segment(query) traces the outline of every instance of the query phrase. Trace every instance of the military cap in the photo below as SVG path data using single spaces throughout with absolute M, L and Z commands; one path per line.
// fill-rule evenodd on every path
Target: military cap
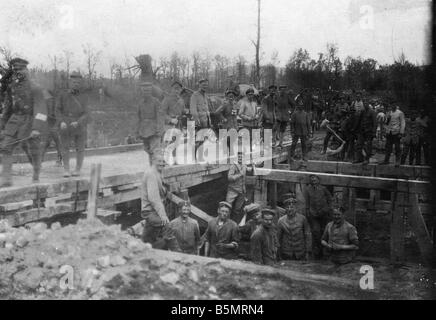
M 250 89 L 247 89 L 246 94 L 247 95 L 251 93 L 252 94 L 254 94 L 254 90 L 252 88 L 248 88 Z
M 236 96 L 237 95 L 236 92 L 230 89 L 225 92 L 225 96 L 230 95 L 228 94 L 232 94 Z
M 271 85 L 267 88 L 271 90 L 272 89 L 277 89 L 277 86 L 273 84 L 274 85 Z
M 254 203 L 247 205 L 244 209 L 244 211 L 248 214 L 249 214 L 260 211 L 261 208 L 259 204 Z
M 25 67 L 30 63 L 26 60 L 21 58 L 16 57 L 18 58 L 15 58 L 10 61 L 10 65 L 13 66 L 13 65 L 17 66 L 21 66 Z
M 81 74 L 79 72 L 75 71 L 74 71 L 70 74 L 70 78 L 83 78 Z
M 261 210 L 263 216 L 264 215 L 269 214 L 274 216 L 276 213 L 275 211 L 269 208 L 265 208 Z
M 141 82 L 140 85 L 142 87 L 152 87 L 152 83 L 147 81 L 143 81 L 145 82 Z
M 219 208 L 224 207 L 226 207 L 230 209 L 230 210 L 232 209 L 232 205 L 225 201 L 221 201 L 220 203 L 219 201 Z
M 203 79 L 200 79 L 198 83 L 200 84 L 204 82 L 208 82 L 209 80 L 205 78 L 201 78 Z
M 297 203 L 297 199 L 295 197 L 291 197 L 289 198 L 285 200 L 284 199 L 284 204 L 289 205 L 291 205 Z
M 191 203 L 190 202 L 185 200 L 185 201 L 180 202 L 178 205 L 179 208 L 187 207 L 191 207 Z
M 174 81 L 171 85 L 171 87 L 173 87 L 177 85 L 183 88 L 183 87 L 182 83 L 178 81 Z

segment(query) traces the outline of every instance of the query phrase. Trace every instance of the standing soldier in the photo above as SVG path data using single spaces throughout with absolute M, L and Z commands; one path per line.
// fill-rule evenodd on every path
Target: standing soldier
M 54 141 L 58 156 L 57 165 L 60 166 L 62 165 L 62 152 L 61 148 L 62 148 L 59 135 L 59 124 L 57 120 L 56 113 L 56 107 L 55 98 L 52 92 L 48 91 L 50 96 L 47 100 L 47 113 L 48 117 L 47 121 L 48 129 L 43 146 L 42 157 L 42 161 L 44 161 L 44 157 L 52 141 Z
M 287 205 L 286 211 L 286 215 L 279 219 L 277 228 L 278 230 L 278 238 L 280 249 L 280 255 L 283 260 L 309 260 L 312 250 L 312 236 L 309 224 L 305 216 L 301 214 L 297 213 L 296 203 L 296 199 L 292 198 L 286 201 Z
M 276 116 L 275 112 L 276 112 L 277 99 L 276 95 L 277 87 L 276 85 L 272 85 L 269 87 L 270 93 L 270 94 L 265 97 L 262 102 L 262 124 L 264 129 L 270 129 L 274 130 L 275 128 L 276 120 Z
M 296 111 L 292 114 L 291 118 L 290 123 L 292 138 L 292 142 L 291 149 L 289 155 L 289 162 L 292 162 L 295 154 L 295 150 L 299 139 L 301 141 L 302 157 L 305 162 L 307 159 L 307 152 L 306 141 L 308 136 L 312 134 L 311 130 L 311 126 L 308 115 L 303 109 L 303 105 L 300 101 L 297 105 Z
M 138 117 L 137 136 L 143 142 L 145 151 L 149 158 L 147 163 L 150 164 L 154 154 L 157 152 L 160 147 L 161 138 L 164 125 L 164 116 L 162 113 L 160 102 L 152 96 L 152 82 L 143 82 L 141 85 L 142 96 L 138 105 Z
M 220 114 L 221 118 L 222 128 L 227 130 L 234 129 L 238 130 L 237 117 L 237 108 L 235 102 L 236 93 L 231 90 L 229 90 L 225 92 L 226 98 L 223 107 Z
M 242 126 L 248 129 L 250 133 L 250 138 L 252 134 L 252 130 L 258 126 L 258 120 L 257 103 L 254 97 L 254 90 L 250 88 L 246 92 L 246 96 L 238 102 L 239 106 L 239 115 L 242 120 Z
M 207 79 L 201 79 L 199 82 L 199 90 L 193 93 L 191 97 L 190 104 L 190 110 L 196 125 L 196 129 L 206 129 L 211 127 L 211 119 L 210 114 L 208 97 L 206 93 L 209 83 Z
M 184 101 L 180 98 L 180 94 L 183 88 L 182 84 L 176 80 L 172 85 L 170 94 L 165 97 L 162 102 L 162 112 L 165 118 L 165 131 L 174 127 L 179 127 L 179 121 L 182 115 L 184 107 Z
M 306 216 L 308 220 L 312 234 L 312 239 L 313 253 L 315 258 L 319 258 L 322 256 L 321 243 L 321 237 L 324 229 L 329 220 L 331 209 L 332 197 L 327 188 L 321 185 L 318 177 L 313 174 L 310 178 L 310 185 L 308 185 L 304 195 L 306 203 Z
M 283 147 L 283 141 L 284 135 L 286 131 L 287 126 L 290 120 L 290 112 L 293 105 L 292 100 L 286 90 L 288 86 L 282 85 L 279 88 L 279 94 L 277 98 L 277 119 L 279 126 L 279 141 L 278 146 Z
M 33 167 L 33 182 L 39 182 L 41 163 L 40 137 L 42 132 L 46 130 L 47 120 L 47 108 L 46 101 L 48 98 L 48 93 L 32 84 L 29 78 L 29 73 L 27 68 L 28 62 L 20 58 L 11 59 L 12 74 L 8 86 L 6 90 L 9 96 L 0 123 L 0 129 L 4 137 L 0 146 L 0 152 L 2 155 L 2 163 L 3 167 L 2 176 L 0 187 L 7 187 L 12 185 L 11 175 L 14 149 L 20 144 L 27 155 Z
M 385 165 L 389 164 L 390 157 L 393 150 L 393 146 L 395 146 L 395 162 L 396 166 L 399 166 L 401 161 L 401 138 L 403 137 L 405 130 L 405 117 L 403 112 L 398 108 L 400 107 L 393 105 L 391 112 L 388 113 L 386 123 L 387 123 L 386 132 L 385 158 L 381 164 Z
M 83 164 L 84 154 L 87 138 L 87 124 L 89 117 L 88 102 L 86 96 L 82 93 L 80 91 L 82 83 L 82 77 L 80 73 L 76 72 L 72 72 L 70 76 L 71 80 L 71 89 L 60 94 L 56 108 L 56 116 L 60 124 L 60 134 L 63 153 L 64 173 L 64 177 L 79 176 Z M 77 151 L 76 162 L 76 169 L 71 175 L 70 171 L 70 147 L 73 140 Z
M 242 152 L 238 152 L 238 162 L 233 163 L 230 168 L 228 174 L 228 189 L 226 197 L 226 202 L 233 206 L 232 219 L 233 220 L 238 223 L 240 222 L 242 218 L 241 214 L 245 203 L 246 189 L 246 180 L 247 166 L 243 162 Z
M 263 209 L 261 215 L 262 213 L 262 221 L 260 225 L 253 233 L 250 240 L 250 253 L 251 261 L 255 263 L 265 265 L 272 266 L 276 263 L 277 259 L 277 250 L 279 245 L 276 230 L 273 223 L 275 212 L 269 209 Z
M 372 142 L 376 135 L 377 124 L 376 121 L 376 115 L 374 111 L 370 108 L 368 104 L 364 104 L 364 109 L 360 112 L 359 117 L 356 128 L 353 132 L 357 132 L 356 152 L 355 161 L 352 163 L 361 163 L 368 164 L 370 158 L 372 154 Z

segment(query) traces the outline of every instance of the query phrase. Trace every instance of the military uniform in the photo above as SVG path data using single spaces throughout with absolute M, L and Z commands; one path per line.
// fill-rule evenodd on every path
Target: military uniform
M 305 258 L 307 253 L 312 252 L 312 238 L 311 229 L 307 220 L 303 215 L 297 213 L 291 219 L 287 215 L 280 218 L 278 222 L 278 238 L 281 258 L 285 260 L 292 259 L 300 260 Z
M 137 134 L 139 138 L 143 141 L 145 151 L 146 151 L 151 159 L 160 147 L 161 137 L 163 133 L 164 125 L 164 116 L 161 109 L 161 105 L 159 101 L 155 98 L 150 96 L 146 98 L 142 98 L 138 104 L 138 123 Z
M 263 99 L 262 104 L 262 120 L 263 128 L 266 129 L 273 129 L 276 121 L 276 113 L 275 115 L 277 102 L 276 96 L 270 95 L 268 95 Z
M 28 78 L 28 72 L 26 68 L 28 62 L 21 59 L 12 59 L 11 65 L 18 64 L 24 68 L 19 71 L 14 71 L 7 89 L 8 100 L 0 122 L 0 129 L 3 130 L 4 137 L 0 146 L 0 151 L 3 156 L 2 159 L 3 170 L 2 175 L 3 180 L 1 186 L 7 186 L 11 185 L 12 155 L 15 148 L 20 144 L 28 157 L 33 167 L 33 181 L 37 182 L 39 179 L 41 164 L 40 134 L 46 130 L 47 122 L 47 108 L 46 101 L 49 97 L 47 92 L 33 85 Z
M 372 141 L 376 134 L 377 125 L 376 120 L 376 115 L 374 111 L 368 108 L 360 112 L 356 130 L 352 130 L 357 132 L 357 137 L 355 162 L 358 163 L 364 161 L 368 163 L 372 153 Z M 364 158 L 363 151 L 366 153 Z
M 207 95 L 199 90 L 193 93 L 191 97 L 190 104 L 190 111 L 198 129 L 210 128 L 212 124 L 209 106 L 209 101 Z
M 44 157 L 49 147 L 50 147 L 51 141 L 54 141 L 55 145 L 58 155 L 58 163 L 61 164 L 62 162 L 62 154 L 60 138 L 59 131 L 59 124 L 57 120 L 56 113 L 56 106 L 55 99 L 50 91 L 50 96 L 47 102 L 47 119 L 48 131 L 45 136 L 45 139 L 43 147 L 42 157 L 42 161 L 44 161 Z
M 82 167 L 84 159 L 84 154 L 87 138 L 87 125 L 89 118 L 88 102 L 87 97 L 78 90 L 73 89 L 61 93 L 58 98 L 56 109 L 56 116 L 61 126 L 60 134 L 63 153 L 62 154 L 64 166 L 67 176 L 70 169 L 70 149 L 72 141 L 74 141 L 75 149 L 77 150 L 76 169 L 75 175 L 78 175 Z M 62 128 L 62 124 L 66 124 L 66 128 Z M 77 123 L 76 128 L 71 124 Z

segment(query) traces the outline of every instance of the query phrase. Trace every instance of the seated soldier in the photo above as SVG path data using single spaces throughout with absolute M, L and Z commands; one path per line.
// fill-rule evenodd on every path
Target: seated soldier
M 338 209 L 334 209 L 333 214 L 333 221 L 327 224 L 324 233 L 322 237 L 321 244 L 330 251 L 330 260 L 337 264 L 345 264 L 350 262 L 354 259 L 355 253 L 358 249 L 358 236 L 356 228 L 344 219 L 344 210 L 342 207 Z

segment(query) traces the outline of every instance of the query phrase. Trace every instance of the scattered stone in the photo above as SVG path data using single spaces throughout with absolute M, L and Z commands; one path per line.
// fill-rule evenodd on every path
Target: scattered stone
M 143 245 L 140 241 L 136 240 L 132 240 L 128 242 L 127 246 L 129 250 L 135 251 L 139 251 Z
M 32 232 L 37 233 L 39 234 L 43 232 L 47 229 L 47 225 L 44 223 L 43 223 L 39 222 L 41 223 L 37 223 L 33 225 L 30 229 Z
M 144 249 L 147 250 L 151 250 L 152 249 L 152 245 L 149 243 L 145 243 L 144 245 Z
M 169 284 L 174 285 L 178 282 L 180 277 L 179 276 L 178 274 L 174 272 L 171 272 L 162 276 L 160 276 L 160 279 L 164 282 Z
M 56 222 L 51 225 L 51 230 L 58 230 L 62 228 L 61 224 L 58 222 Z
M 3 233 L 8 231 L 12 228 L 11 227 L 8 222 L 7 220 L 0 220 L 0 233 Z
M 10 250 L 14 248 L 14 245 L 12 243 L 8 242 L 5 244 L 5 249 L 6 249 Z
M 198 274 L 196 270 L 191 269 L 188 274 L 189 278 L 194 282 L 197 283 L 199 282 L 199 278 Z
M 126 264 L 126 260 L 122 257 L 118 255 L 113 257 L 110 260 L 110 265 L 115 267 L 118 266 L 122 266 Z
M 103 256 L 105 257 L 100 257 L 97 261 L 98 266 L 102 268 L 106 268 L 110 266 L 110 256 Z
M 213 286 L 211 286 L 211 288 L 210 286 L 208 290 L 211 292 L 216 294 L 217 293 L 217 289 Z
M 23 248 L 29 244 L 29 240 L 22 236 L 18 238 L 16 242 L 17 247 L 22 248 Z

